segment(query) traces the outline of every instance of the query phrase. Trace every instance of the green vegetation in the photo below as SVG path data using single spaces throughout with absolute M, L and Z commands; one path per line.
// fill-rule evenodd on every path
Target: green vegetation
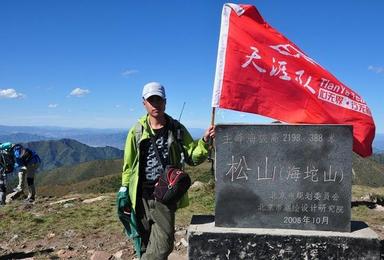
M 53 170 L 37 174 L 36 179 L 37 185 L 42 186 L 50 186 L 54 185 L 61 186 L 77 184 L 78 182 L 87 181 L 92 181 L 93 178 L 101 177 L 105 177 L 111 175 L 116 175 L 121 176 L 121 172 L 123 161 L 120 159 L 116 160 L 100 160 L 82 163 L 74 166 L 61 167 Z M 96 189 L 95 192 L 99 192 Z
M 16 235 L 23 235 L 23 242 L 46 238 L 50 234 L 55 234 L 57 238 L 65 238 L 70 231 L 78 238 L 88 236 L 89 234 L 103 236 L 107 236 L 111 234 L 122 234 L 122 226 L 117 217 L 116 210 L 115 195 L 120 185 L 120 172 L 117 174 L 113 174 L 102 177 L 94 178 L 89 181 L 83 181 L 75 184 L 56 186 L 51 185 L 38 187 L 38 192 L 40 196 L 34 206 L 25 204 L 21 201 L 15 201 L 8 205 L 0 209 L 0 236 L 6 240 L 10 239 Z M 190 206 L 177 212 L 176 222 L 177 226 L 187 226 L 190 222 L 192 215 L 197 214 L 213 214 L 214 210 L 214 194 L 213 175 L 209 172 L 210 166 L 209 162 L 196 167 L 188 167 L 187 170 L 191 175 L 193 181 L 197 181 L 205 182 L 203 186 L 197 189 L 191 189 L 189 193 L 190 199 Z M 103 200 L 88 204 L 82 203 L 83 199 L 94 198 L 101 195 L 107 197 Z M 51 204 L 67 198 L 75 198 L 75 200 L 67 202 Z M 86 163 L 81 165 L 81 169 L 91 166 Z M 41 197 L 43 193 L 55 197 Z M 113 163 L 120 164 L 118 159 Z M 74 169 L 68 168 L 64 168 L 69 171 Z M 54 192 L 50 194 L 49 190 Z
M 353 161 L 352 165 L 353 169 L 353 185 L 360 185 L 374 187 L 380 187 L 384 186 L 384 165 L 379 163 L 375 161 L 370 158 L 363 158 L 353 153 Z
M 381 164 L 384 164 L 384 154 L 383 152 L 381 153 L 373 154 L 371 157 L 372 160 L 377 162 Z
M 45 196 L 62 196 L 69 193 L 89 193 L 112 192 L 116 191 L 120 187 L 121 179 L 122 160 L 102 160 L 98 161 L 95 161 L 83 163 L 75 166 L 63 167 L 42 173 L 37 175 L 36 179 L 38 194 Z
M 70 193 L 112 193 L 117 191 L 120 186 L 122 164 L 122 160 L 99 160 L 68 167 L 63 167 L 40 174 L 37 179 L 38 193 L 47 196 L 63 196 Z M 198 181 L 205 184 L 203 187 L 189 192 L 190 202 L 190 206 L 178 211 L 177 220 L 180 225 L 187 225 L 193 214 L 214 214 L 214 179 L 210 170 L 211 164 L 206 162 L 201 165 L 194 167 L 187 166 L 186 170 L 191 176 L 193 182 Z M 355 155 L 353 157 L 353 170 L 354 168 L 353 181 L 354 185 L 353 192 L 353 198 L 359 198 L 371 194 L 380 201 L 384 195 L 384 189 L 378 188 L 384 185 L 384 165 L 378 163 L 370 158 L 366 159 Z M 355 214 L 361 217 L 360 211 L 354 208 Z
M 110 232 L 121 232 L 121 227 L 117 221 L 114 209 L 115 207 L 113 194 L 109 194 L 107 199 L 95 203 L 85 204 L 78 200 L 67 203 L 67 207 L 63 207 L 63 204 L 58 204 L 50 205 L 50 201 L 56 201 L 53 199 L 40 201 L 31 207 L 30 205 L 24 205 L 23 202 L 16 201 L 2 208 L 0 212 L 0 236 L 8 240 L 16 235 L 20 236 L 22 233 L 23 239 L 30 240 L 42 239 L 52 233 L 59 236 L 65 237 L 68 232 L 73 232 L 78 237 L 86 236 L 91 232 L 94 234 L 106 234 Z M 82 198 L 92 198 L 92 193 Z
M 360 206 L 352 208 L 352 220 L 358 221 L 362 221 L 364 222 L 379 235 L 381 239 L 384 239 L 383 229 L 384 217 L 383 211 L 373 210 L 375 209 L 370 209 L 366 206 L 360 205 Z
M 122 159 L 117 159 L 113 160 L 99 160 L 87 162 L 71 166 L 57 168 L 53 170 L 43 172 L 38 174 L 36 178 L 36 182 L 38 186 L 39 193 L 48 196 L 60 196 L 72 192 L 83 193 L 114 192 L 120 187 L 120 181 L 121 171 L 123 163 Z M 376 162 L 370 158 L 362 158 L 354 154 L 353 157 L 353 184 L 358 185 L 374 187 L 380 187 L 384 186 L 384 165 Z M 196 167 L 191 167 L 187 166 L 186 170 L 191 174 L 193 181 L 199 181 L 207 184 L 210 181 L 214 182 L 210 169 L 210 163 L 206 162 Z
M 361 198 L 370 194 L 373 196 L 371 197 L 377 197 L 384 196 L 384 187 L 380 187 L 376 188 L 367 186 L 355 185 L 353 185 L 352 193 L 352 197 L 356 199 L 357 199 Z
M 83 163 L 73 166 L 60 168 L 39 174 L 37 181 L 38 195 L 43 196 L 54 196 L 46 200 L 54 201 L 65 195 L 80 196 L 84 198 L 108 193 L 108 199 L 90 205 L 75 201 L 71 207 L 64 207 L 58 204 L 50 206 L 48 202 L 44 203 L 37 202 L 34 206 L 26 210 L 22 203 L 14 211 L 14 204 L 8 206 L 1 210 L 0 233 L 9 237 L 20 232 L 28 232 L 29 236 L 38 237 L 46 236 L 48 232 L 61 233 L 69 229 L 74 230 L 79 234 L 84 234 L 90 231 L 104 233 L 111 231 L 121 232 L 121 225 L 116 217 L 115 208 L 115 194 L 120 186 L 121 177 L 122 160 L 101 160 Z M 189 193 L 190 206 L 179 210 L 176 219 L 178 226 L 187 226 L 190 222 L 192 215 L 197 214 L 214 214 L 215 195 L 214 190 L 214 178 L 210 170 L 211 165 L 208 161 L 196 167 L 187 167 L 186 171 L 190 174 L 193 182 L 197 181 L 204 183 L 201 187 L 191 189 Z M 379 201 L 383 200 L 384 194 L 384 184 L 384 166 L 372 160 L 354 156 L 353 161 L 354 174 L 353 181 L 357 185 L 353 185 L 353 198 L 358 199 L 369 194 L 371 198 L 375 198 Z M 380 212 L 369 209 L 365 206 L 359 206 L 352 209 L 353 219 L 365 221 L 371 225 L 380 225 L 384 220 Z
M 38 186 L 38 193 L 42 196 L 49 196 L 60 197 L 68 194 L 79 193 L 85 194 L 97 192 L 104 193 L 108 193 L 112 192 L 117 191 L 120 186 L 121 181 L 121 177 L 120 173 L 116 173 L 111 175 L 100 177 L 93 178 L 90 180 L 75 182 L 73 184 L 61 185 L 57 184 L 53 185 Z
M 113 235 L 124 237 L 122 226 L 118 219 L 116 214 L 115 193 L 120 185 L 120 176 L 121 160 L 97 161 L 94 168 L 91 163 L 80 164 L 78 169 L 70 167 L 63 168 L 56 174 L 67 174 L 68 180 L 65 185 L 52 185 L 53 180 L 45 181 L 46 185 L 38 186 L 39 197 L 35 205 L 31 206 L 20 201 L 16 201 L 0 209 L 0 236 L 7 241 L 18 235 L 20 244 L 46 238 L 53 234 L 58 239 L 83 239 L 91 237 L 105 237 Z M 214 190 L 214 178 L 210 171 L 210 163 L 206 162 L 196 167 L 190 167 L 186 169 L 191 175 L 193 182 L 198 181 L 204 184 L 198 188 L 194 188 L 189 190 L 190 206 L 179 210 L 176 215 L 176 226 L 185 227 L 189 225 L 192 215 L 205 215 L 214 214 L 215 195 Z M 352 207 L 352 219 L 366 222 L 372 228 L 377 232 L 381 230 L 384 217 L 382 212 L 370 209 L 365 206 Z M 359 185 L 353 185 L 353 197 L 359 199 L 370 194 L 379 198 L 384 194 L 384 188 L 375 188 Z M 91 178 L 99 168 L 100 172 L 107 172 L 103 165 L 107 165 L 109 169 L 114 169 L 112 174 Z M 88 204 L 82 203 L 84 199 L 97 197 L 102 195 L 107 197 L 102 200 Z M 72 201 L 63 203 L 53 203 L 66 198 L 76 198 Z M 81 175 L 81 171 L 89 172 L 77 180 L 71 175 Z M 56 197 L 41 197 L 42 194 L 48 194 Z M 86 181 L 86 175 L 91 179 Z M 53 190 L 55 194 L 50 194 Z
M 69 166 L 81 163 L 95 160 L 118 159 L 123 158 L 123 151 L 116 148 L 110 147 L 91 147 L 74 140 L 68 139 L 63 139 L 59 140 L 41 141 L 31 142 L 24 145 L 31 148 L 37 152 L 42 159 L 42 163 L 40 167 L 40 171 L 43 171 L 60 167 L 65 166 Z
M 190 222 L 193 215 L 207 215 L 214 214 L 214 200 L 215 202 L 214 193 L 214 176 L 210 170 L 211 166 L 210 162 L 206 162 L 196 167 L 187 167 L 186 170 L 191 176 L 193 182 L 198 181 L 203 183 L 205 185 L 203 187 L 194 189 L 190 189 L 189 194 L 190 205 L 188 207 L 181 209 L 177 212 L 176 219 L 176 223 L 180 226 L 187 226 Z
M 82 163 L 74 166 L 63 167 L 37 174 L 36 180 L 38 193 L 45 196 L 62 196 L 69 193 L 88 193 L 111 192 L 117 191 L 120 186 L 121 180 L 121 171 L 123 162 L 120 158 L 116 160 L 101 160 Z M 187 166 L 186 170 L 190 175 L 193 181 L 199 181 L 204 183 L 213 182 L 213 176 L 210 172 L 211 164 L 206 162 L 201 165 L 194 167 Z
M 36 178 L 38 199 L 34 205 L 26 204 L 22 201 L 15 201 L 4 207 L 0 207 L 0 237 L 9 244 L 14 244 L 14 248 L 24 248 L 26 244 L 37 245 L 45 244 L 54 245 L 58 248 L 68 248 L 73 247 L 80 251 L 86 251 L 85 244 L 89 248 L 99 248 L 100 243 L 109 244 L 110 248 L 115 248 L 116 244 L 126 241 L 122 225 L 117 218 L 116 209 L 115 195 L 120 186 L 121 179 L 122 159 L 108 159 L 104 158 L 122 158 L 114 155 L 113 147 L 110 154 L 108 148 L 100 150 L 83 145 L 72 140 L 61 140 L 52 142 L 30 143 L 41 150 L 36 149 L 46 161 L 52 160 L 55 167 L 62 165 L 66 166 L 39 173 Z M 176 224 L 177 228 L 188 226 L 193 215 L 213 215 L 215 210 L 215 183 L 209 161 L 195 167 L 187 166 L 186 171 L 190 174 L 193 183 L 200 181 L 200 185 L 191 188 L 189 192 L 190 203 L 189 207 L 178 210 L 176 216 Z M 353 155 L 353 183 L 352 194 L 353 200 L 366 200 L 384 202 L 384 166 L 380 157 L 363 158 Z M 383 238 L 383 229 L 384 215 L 381 211 L 362 205 L 352 208 L 352 220 L 364 221 Z M 86 199 L 93 198 L 103 195 L 104 199 L 87 204 L 82 202 Z M 73 200 L 65 202 L 57 202 L 69 198 Z

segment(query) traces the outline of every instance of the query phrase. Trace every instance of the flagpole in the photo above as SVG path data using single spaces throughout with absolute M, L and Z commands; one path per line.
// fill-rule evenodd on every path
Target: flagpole
M 216 108 L 214 107 L 212 107 L 211 118 L 211 125 L 214 125 L 215 121 L 215 114 Z
M 215 177 L 215 181 L 216 179 L 216 178 L 214 170 L 214 161 L 212 157 L 213 143 L 214 142 L 213 138 L 209 138 L 208 145 L 209 143 L 208 154 L 208 161 L 211 162 L 211 172 Z M 211 116 L 211 126 L 214 125 L 215 121 L 215 114 L 216 108 L 214 107 L 212 107 Z

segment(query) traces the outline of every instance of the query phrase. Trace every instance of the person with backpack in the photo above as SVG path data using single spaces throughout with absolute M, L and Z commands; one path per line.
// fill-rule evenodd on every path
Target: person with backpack
M 13 155 L 10 154 L 11 143 L 0 143 L 0 206 L 2 206 L 6 204 L 6 198 L 7 178 L 7 174 L 12 173 L 14 169 L 14 165 L 15 163 Z
M 4 169 L 2 164 L 0 164 L 0 207 L 6 204 L 6 188 L 7 182 L 6 173 Z M 0 156 L 2 157 L 1 153 Z
M 11 199 L 15 199 L 19 197 L 24 193 L 25 187 L 25 183 L 27 183 L 28 189 L 28 195 L 26 201 L 31 203 L 35 201 L 36 191 L 34 181 L 35 174 L 41 162 L 39 155 L 31 149 L 25 147 L 20 144 L 13 144 L 9 142 L 0 145 L 0 149 L 5 151 L 11 155 L 14 159 L 14 168 L 18 170 L 18 186 L 12 190 L 14 191 L 12 194 Z
M 14 159 L 12 155 L 11 155 L 5 150 L 0 149 L 0 206 L 2 206 L 6 204 L 6 196 L 7 178 L 7 174 L 13 172 L 14 166 Z M 0 148 L 2 147 L 2 143 L 0 143 Z
M 159 179 L 170 164 L 182 170 L 184 162 L 193 166 L 200 164 L 208 157 L 209 138 L 214 138 L 215 132 L 214 126 L 210 126 L 205 132 L 203 137 L 195 142 L 190 134 L 182 124 L 165 113 L 166 101 L 165 89 L 160 83 L 150 82 L 144 86 L 142 94 L 143 104 L 147 112 L 129 131 L 126 139 L 122 177 L 122 185 L 117 195 L 117 209 L 118 215 L 125 228 L 126 235 L 133 239 L 137 257 L 141 259 L 166 259 L 173 249 L 174 241 L 175 212 L 177 208 L 187 207 L 189 203 L 187 193 L 183 194 L 181 198 L 177 201 L 163 202 L 154 195 Z

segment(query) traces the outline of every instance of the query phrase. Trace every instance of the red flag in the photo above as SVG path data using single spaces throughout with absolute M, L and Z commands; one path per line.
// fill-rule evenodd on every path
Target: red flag
M 223 8 L 219 46 L 212 102 L 211 106 L 259 114 L 290 123 L 343 124 L 353 125 L 354 151 L 364 157 L 372 154 L 372 143 L 375 133 L 375 125 L 370 110 L 364 100 L 355 92 L 347 87 L 303 52 L 294 44 L 264 21 L 262 17 L 254 6 L 248 5 L 225 4 Z

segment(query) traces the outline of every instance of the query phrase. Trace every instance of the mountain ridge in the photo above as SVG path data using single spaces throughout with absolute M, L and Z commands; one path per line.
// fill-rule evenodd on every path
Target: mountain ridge
M 61 191 L 55 192 L 64 195 L 69 192 L 77 192 L 81 193 L 85 191 L 90 192 L 96 192 L 100 190 L 107 192 L 114 192 L 120 185 L 123 159 L 115 159 L 113 160 L 102 160 L 86 162 L 71 166 L 62 167 L 41 173 L 37 178 L 37 183 L 40 191 L 47 195 L 53 195 L 52 186 Z M 370 158 L 363 158 L 353 153 L 352 164 L 352 181 L 353 185 L 359 185 L 373 187 L 380 187 L 384 186 L 384 164 L 377 162 Z M 211 177 L 210 170 L 210 163 L 204 162 L 203 164 L 192 168 L 188 166 L 186 169 L 192 176 L 198 176 L 199 181 L 207 182 L 207 178 Z
M 69 166 L 84 162 L 97 160 L 110 159 L 121 159 L 123 156 L 123 151 L 116 148 L 110 146 L 102 147 L 91 147 L 87 145 L 72 139 L 61 139 L 59 140 L 37 141 L 33 142 L 25 143 L 22 144 L 32 149 L 38 153 L 42 161 L 40 167 L 39 171 L 44 171 L 63 166 Z

